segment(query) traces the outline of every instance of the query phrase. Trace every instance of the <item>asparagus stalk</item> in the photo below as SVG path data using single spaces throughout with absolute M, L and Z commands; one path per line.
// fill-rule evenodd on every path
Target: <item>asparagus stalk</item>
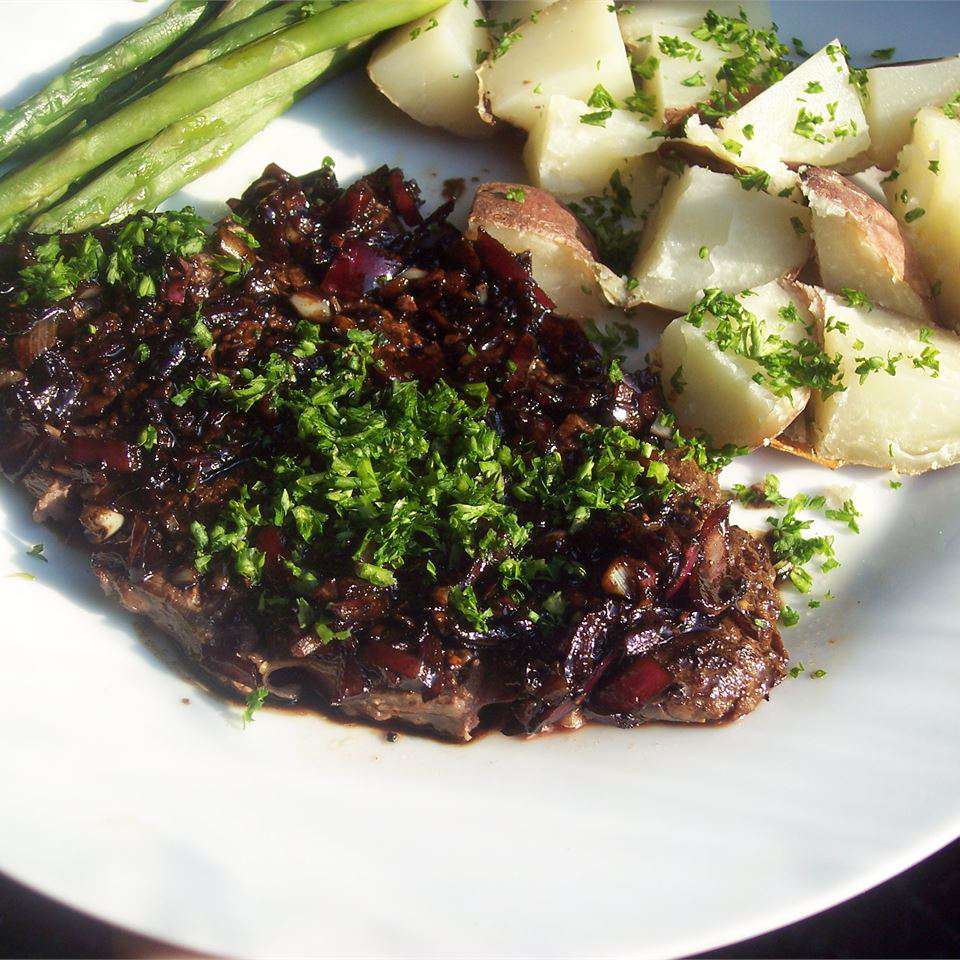
M 79 59 L 39 92 L 9 111 L 0 112 L 0 160 L 10 157 L 18 150 L 67 120 L 79 109 L 91 103 L 110 85 L 158 55 L 190 29 L 205 12 L 206 4 L 201 0 L 175 0 L 164 11 L 139 28 L 97 54 Z
M 194 39 L 199 39 L 207 37 L 233 26 L 238 23 L 261 12 L 265 9 L 274 5 L 273 0 L 227 0 L 216 15 L 198 28 L 194 35 Z
M 275 34 L 166 81 L 160 88 L 125 106 L 95 126 L 82 131 L 52 153 L 0 179 L 0 238 L 9 233 L 24 210 L 34 207 L 38 212 L 50 206 L 48 197 L 119 153 L 148 139 L 167 126 L 280 69 L 320 52 L 416 19 L 443 5 L 441 0 L 353 0 L 306 19 Z
M 239 23 L 215 37 L 208 45 L 195 50 L 175 64 L 167 72 L 167 76 L 173 76 L 209 62 L 234 50 L 265 37 L 302 20 L 307 16 L 322 12 L 333 6 L 333 0 L 316 0 L 312 3 L 286 2 L 277 7 L 266 10 Z
M 217 165 L 318 82 L 329 79 L 353 63 L 370 41 L 364 37 L 340 48 L 322 52 L 274 73 L 206 108 L 171 125 L 151 140 L 126 155 L 68 199 L 42 214 L 31 223 L 29 229 L 36 233 L 75 232 L 120 219 L 140 209 L 151 209 L 196 177 Z

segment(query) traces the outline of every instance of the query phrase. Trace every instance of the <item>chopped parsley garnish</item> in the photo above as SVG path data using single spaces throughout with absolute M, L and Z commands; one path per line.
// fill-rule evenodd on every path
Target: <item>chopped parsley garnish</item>
M 940 164 L 939 160 L 930 160 L 928 164 L 928 169 L 936 175 L 939 175 L 940 169 Z
M 772 506 L 781 509 L 781 514 L 766 517 L 777 576 L 790 580 L 801 593 L 808 593 L 814 584 L 810 564 L 819 560 L 821 572 L 827 572 L 841 565 L 835 556 L 832 536 L 806 536 L 805 532 L 812 526 L 814 521 L 797 516 L 801 511 L 820 512 L 828 519 L 846 526 L 854 533 L 860 532 L 857 520 L 862 516 L 851 499 L 845 500 L 840 508 L 827 508 L 825 496 L 800 493 L 788 498 L 781 493 L 778 477 L 767 473 L 762 483 L 751 486 L 735 485 L 731 491 L 741 504 L 752 507 Z
M 883 371 L 892 376 L 896 376 L 896 366 L 903 358 L 903 354 L 893 354 L 888 352 L 886 358 L 879 356 L 855 356 L 856 363 L 855 372 L 858 376 L 860 384 L 863 384 L 872 373 Z
M 43 543 L 38 543 L 31 546 L 26 552 L 27 556 L 29 556 L 39 560 L 45 563 L 48 561 L 44 554 L 44 547 Z
M 841 294 L 846 300 L 848 305 L 855 308 L 862 307 L 868 311 L 872 311 L 873 305 L 867 296 L 863 291 L 847 287 L 841 287 Z
M 243 720 L 244 726 L 254 720 L 254 714 L 261 709 L 265 702 L 268 695 L 268 690 L 263 687 L 258 687 L 248 695 L 243 713 Z
M 884 61 L 891 60 L 897 50 L 894 46 L 889 48 L 879 48 L 872 51 L 870 55 L 873 59 Z
M 794 343 L 769 330 L 765 321 L 748 311 L 737 297 L 713 288 L 705 291 L 703 297 L 683 318 L 698 328 L 711 318 L 705 329 L 705 337 L 714 342 L 721 351 L 729 351 L 756 362 L 761 370 L 753 377 L 777 396 L 789 396 L 795 388 L 807 387 L 819 389 L 825 398 L 843 389 L 839 357 L 828 357 L 814 341 L 805 337 Z M 780 312 L 784 322 L 798 322 L 800 317 L 792 305 Z
M 756 169 L 749 172 L 735 172 L 734 175 L 744 190 L 748 190 L 755 189 L 759 191 L 765 191 L 769 185 L 770 179 L 770 174 L 760 169 Z
M 143 428 L 138 438 L 138 442 L 141 447 L 148 450 L 156 447 L 158 436 L 155 425 L 149 424 Z
M 845 499 L 841 508 L 837 509 L 829 508 L 825 510 L 825 516 L 829 519 L 845 524 L 852 532 L 859 534 L 860 530 L 857 520 L 862 514 L 857 509 L 851 499 Z
M 505 195 L 506 199 L 521 204 L 525 202 L 525 190 L 521 187 L 511 187 L 506 190 Z
M 716 87 L 703 102 L 697 104 L 697 110 L 706 119 L 716 119 L 728 115 L 740 107 L 742 99 L 757 87 L 765 88 L 783 78 L 794 67 L 787 58 L 789 50 L 780 42 L 775 30 L 761 30 L 751 27 L 742 10 L 738 17 L 726 17 L 710 9 L 705 16 L 702 24 L 692 32 L 694 37 L 704 43 L 710 43 L 729 53 L 722 61 L 716 72 Z M 735 47 L 740 53 L 733 53 Z
M 661 53 L 673 59 L 684 58 L 692 62 L 702 60 L 702 55 L 696 46 L 687 41 L 683 41 L 677 36 L 660 36 L 658 40 L 658 46 Z
M 141 297 L 153 296 L 161 279 L 161 272 L 168 257 L 190 257 L 200 252 L 207 242 L 207 222 L 187 208 L 181 211 L 155 214 L 141 213 L 123 225 L 109 241 L 107 248 L 92 234 L 85 234 L 81 240 L 65 243 L 56 234 L 34 248 L 36 263 L 21 269 L 19 276 L 23 287 L 18 296 L 19 303 L 59 301 L 74 294 L 80 284 L 90 281 L 122 286 Z
M 798 612 L 788 605 L 784 605 L 781 609 L 779 617 L 779 621 L 786 627 L 791 627 L 796 625 L 800 620 L 800 616 Z M 793 672 L 791 670 L 791 676 L 794 676 Z
M 399 572 L 430 576 L 464 561 L 508 550 L 522 563 L 533 561 L 521 552 L 531 537 L 532 526 L 521 518 L 523 504 L 535 501 L 553 525 L 575 528 L 595 513 L 662 499 L 675 489 L 656 448 L 617 427 L 598 426 L 581 436 L 579 458 L 573 461 L 556 451 L 539 454 L 511 449 L 487 421 L 486 384 L 467 384 L 458 390 L 442 380 L 428 386 L 374 376 L 376 338 L 372 332 L 352 329 L 341 346 L 316 352 L 323 360 L 306 382 L 292 379 L 289 367 L 278 360 L 234 383 L 208 380 L 196 394 L 212 391 L 242 410 L 252 399 L 250 387 L 256 383 L 256 398 L 270 396 L 279 422 L 296 435 L 300 454 L 269 455 L 270 439 L 264 438 L 260 480 L 241 487 L 214 523 L 191 525 L 197 569 L 203 574 L 218 555 L 251 584 L 261 583 L 268 559 L 259 537 L 263 527 L 273 527 L 287 546 L 281 562 L 298 597 L 309 598 L 316 585 L 316 573 L 334 545 L 351 574 L 385 589 L 394 586 Z M 461 615 L 476 627 L 485 616 L 465 589 L 452 598 Z
M 614 109 L 617 107 L 617 103 L 607 90 L 601 84 L 597 84 L 592 91 L 590 96 L 587 101 L 587 105 L 594 108 L 603 108 Z
M 590 230 L 597 242 L 600 261 L 623 275 L 629 270 L 640 242 L 640 230 L 633 227 L 631 222 L 635 217 L 631 194 L 623 182 L 619 171 L 614 171 L 608 185 L 600 195 L 589 196 L 569 205 L 572 212 Z
M 904 218 L 907 223 L 911 223 L 925 215 L 925 208 L 918 207 L 905 212 Z
M 604 127 L 606 123 L 612 116 L 612 110 L 608 109 L 604 109 L 581 115 L 580 122 L 584 124 L 599 126 Z
M 818 669 L 811 672 L 811 677 L 815 679 L 819 679 L 825 677 L 828 672 L 822 669 Z

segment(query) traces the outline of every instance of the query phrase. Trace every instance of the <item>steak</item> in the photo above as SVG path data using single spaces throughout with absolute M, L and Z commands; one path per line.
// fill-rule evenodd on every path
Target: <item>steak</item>
M 734 719 L 754 709 L 784 675 L 786 659 L 776 624 L 781 605 L 765 545 L 731 524 L 707 449 L 674 431 L 654 374 L 624 375 L 532 280 L 528 263 L 485 234 L 468 241 L 448 220 L 452 201 L 424 218 L 416 185 L 385 167 L 342 189 L 328 167 L 298 179 L 271 165 L 196 249 L 183 242 L 192 219 L 141 215 L 119 225 L 50 242 L 30 235 L 0 250 L 0 467 L 36 499 L 35 516 L 84 546 L 105 592 L 161 627 L 208 677 L 240 697 L 259 692 L 376 723 L 400 724 L 466 742 L 481 728 L 528 735 L 596 720 L 628 727 L 652 720 L 704 723 Z

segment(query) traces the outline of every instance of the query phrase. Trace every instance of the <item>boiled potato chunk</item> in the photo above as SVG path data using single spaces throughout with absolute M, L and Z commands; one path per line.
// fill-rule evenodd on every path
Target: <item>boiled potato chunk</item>
M 935 303 L 918 257 L 894 216 L 858 186 L 835 171 L 810 166 L 801 174 L 802 188 L 811 209 L 814 244 L 822 285 L 835 293 L 847 288 L 863 292 L 871 302 L 926 323 L 935 323 L 937 319 Z
M 868 69 L 867 99 L 864 108 L 869 126 L 871 145 L 866 157 L 867 162 L 889 171 L 895 166 L 898 152 L 911 138 L 911 123 L 920 108 L 927 106 L 938 106 L 949 100 L 960 91 L 960 56 L 926 63 L 898 65 Z
M 915 474 L 960 462 L 960 340 L 953 332 L 926 328 L 914 320 L 878 308 L 850 307 L 846 300 L 823 291 L 812 298 L 822 345 L 828 355 L 839 354 L 845 390 L 825 399 L 815 393 L 812 402 L 812 440 L 817 453 L 830 459 Z M 862 383 L 857 371 L 864 357 L 897 358 L 894 376 L 882 369 L 868 373 Z M 939 375 L 928 365 L 915 365 L 914 360 L 922 357 L 924 350 L 938 351 L 932 356 L 939 365 Z
M 599 320 L 624 320 L 619 306 L 625 298 L 624 282 L 611 271 L 597 262 L 594 240 L 584 226 L 548 193 L 531 186 L 502 183 L 489 183 L 478 186 L 468 223 L 468 236 L 475 236 L 480 228 L 515 253 L 531 253 L 533 278 L 556 305 L 558 312 L 569 316 Z
M 368 65 L 368 75 L 381 92 L 399 108 L 419 122 L 429 126 L 437 126 L 466 137 L 483 137 L 493 131 L 491 125 L 483 121 L 477 112 L 478 82 L 476 75 L 477 49 L 487 50 L 490 44 L 487 30 L 474 24 L 484 14 L 475 0 L 447 4 L 431 15 L 397 29 L 373 52 Z
M 699 40 L 689 30 L 670 24 L 654 23 L 650 41 L 645 49 L 650 59 L 650 78 L 644 81 L 643 92 L 653 98 L 655 109 L 654 116 L 660 126 L 674 124 L 691 112 L 696 104 L 706 99 L 718 86 L 717 74 L 724 61 L 741 53 L 735 45 L 725 51 L 712 42 Z
M 526 20 L 532 17 L 538 17 L 540 12 L 558 0 L 496 0 L 489 4 L 491 17 L 496 17 L 503 21 L 509 22 L 516 19 Z
M 716 330 L 716 319 L 709 314 L 699 328 L 683 317 L 674 320 L 665 328 L 656 352 L 665 399 L 683 429 L 708 434 L 714 444 L 755 447 L 780 434 L 798 415 L 808 402 L 810 390 L 798 387 L 787 396 L 779 396 L 753 378 L 762 374 L 762 368 L 756 361 L 729 351 L 723 351 L 706 335 Z M 762 331 L 793 343 L 803 340 L 812 321 L 806 302 L 798 293 L 773 282 L 762 286 L 740 299 L 743 306 L 760 321 Z
M 715 0 L 709 3 L 702 0 L 641 0 L 637 2 L 621 4 L 618 14 L 621 32 L 625 43 L 634 48 L 641 47 L 647 43 L 656 23 L 692 30 L 700 26 L 708 11 L 712 10 L 723 16 L 738 18 L 742 8 L 750 25 L 759 29 L 769 29 L 772 21 L 770 5 L 766 0 L 746 0 L 742 3 L 737 0 Z
M 703 123 L 696 114 L 688 118 L 685 124 L 683 137 L 670 142 L 674 149 L 680 151 L 694 162 L 705 160 L 710 167 L 720 166 L 724 170 L 755 175 L 757 171 L 764 173 L 769 179 L 764 189 L 769 194 L 800 200 L 798 175 L 783 163 L 769 146 L 755 141 L 742 144 L 722 140 L 712 128 Z
M 960 104 L 955 108 L 923 108 L 917 114 L 911 141 L 901 150 L 897 163 L 898 177 L 883 184 L 891 207 L 914 247 L 935 294 L 940 323 L 960 330 L 960 217 L 957 210 L 960 186 Z
M 616 14 L 607 3 L 594 0 L 560 0 L 542 11 L 535 20 L 522 23 L 515 32 L 518 36 L 499 57 L 487 59 L 478 70 L 484 115 L 488 118 L 498 117 L 529 131 L 552 96 L 558 94 L 586 101 L 599 84 L 618 102 L 635 93 L 631 69 L 619 30 Z
M 562 96 L 553 96 L 531 130 L 523 156 L 532 182 L 545 189 L 564 202 L 578 200 L 586 196 L 600 194 L 615 171 L 619 170 L 625 182 L 635 174 L 641 177 L 643 155 L 655 153 L 660 141 L 651 137 L 654 127 L 629 111 L 615 109 L 602 126 L 582 123 L 580 118 L 594 111 L 585 102 Z
M 717 287 L 730 294 L 755 287 L 800 269 L 810 254 L 809 215 L 807 209 L 788 200 L 753 190 L 745 190 L 736 178 L 699 167 L 690 167 L 668 183 L 657 207 L 653 209 L 631 272 L 637 283 L 632 295 L 638 301 L 685 313 L 704 288 Z
M 721 122 L 719 127 L 721 138 L 742 145 L 752 142 L 762 145 L 783 162 L 833 165 L 857 155 L 870 147 L 870 138 L 860 96 L 850 81 L 849 71 L 839 41 L 835 40 Z

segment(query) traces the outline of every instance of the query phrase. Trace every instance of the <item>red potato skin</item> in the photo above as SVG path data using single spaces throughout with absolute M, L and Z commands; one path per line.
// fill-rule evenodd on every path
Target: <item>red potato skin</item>
M 529 185 L 499 182 L 478 185 L 469 218 L 470 233 L 489 225 L 529 232 L 552 238 L 570 247 L 579 247 L 584 259 L 596 260 L 598 252 L 594 238 L 588 229 L 547 191 Z M 508 191 L 522 191 L 523 203 L 508 199 Z
M 843 207 L 847 215 L 855 220 L 863 233 L 888 266 L 891 275 L 908 285 L 923 302 L 931 322 L 938 323 L 936 307 L 930 284 L 917 255 L 895 216 L 855 183 L 833 169 L 808 167 L 799 172 L 804 195 L 833 202 Z

